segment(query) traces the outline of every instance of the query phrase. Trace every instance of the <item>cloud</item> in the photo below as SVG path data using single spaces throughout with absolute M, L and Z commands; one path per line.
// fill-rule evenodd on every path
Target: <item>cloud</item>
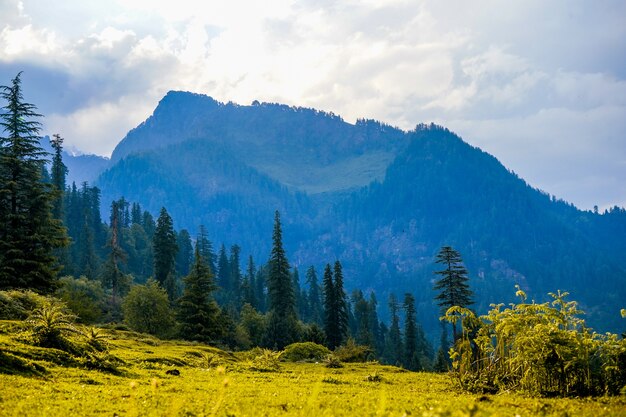
M 148 116 L 160 98 L 171 88 L 209 94 L 220 100 L 248 103 L 255 99 L 315 107 L 340 114 L 350 122 L 360 117 L 374 118 L 408 129 L 420 122 L 436 121 L 455 129 L 469 142 L 485 148 L 533 184 L 584 207 L 626 201 L 626 191 L 615 181 L 626 176 L 624 139 L 626 112 L 626 3 L 614 0 L 592 5 L 582 0 L 546 2 L 539 0 L 510 0 L 506 4 L 487 0 L 441 2 L 437 0 L 380 0 L 331 2 L 324 0 L 251 2 L 247 1 L 217 2 L 134 0 L 103 2 L 27 0 L 0 3 L 0 75 L 6 83 L 19 69 L 24 69 L 25 91 L 46 115 L 46 129 L 55 129 L 67 137 L 66 143 L 86 151 L 108 155 L 126 132 Z M 613 186 L 603 199 L 596 190 L 603 179 Z

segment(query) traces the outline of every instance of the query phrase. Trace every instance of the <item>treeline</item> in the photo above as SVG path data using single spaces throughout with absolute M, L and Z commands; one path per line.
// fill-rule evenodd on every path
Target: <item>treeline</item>
M 63 138 L 57 133 L 50 142 L 54 151 L 48 166 L 47 153 L 40 148 L 36 106 L 23 102 L 19 73 L 11 85 L 3 87 L 3 97 L 7 102 L 2 117 L 6 138 L 2 138 L 0 170 L 3 176 L 0 192 L 1 225 L 0 290 L 26 289 L 54 295 L 63 300 L 83 323 L 126 323 L 130 328 L 164 337 L 177 337 L 238 349 L 260 346 L 281 349 L 294 342 L 311 341 L 335 349 L 344 345 L 359 346 L 364 356 L 415 369 L 429 368 L 433 358 L 433 350 L 427 341 L 417 319 L 413 295 L 406 294 L 401 308 L 393 295 L 390 299 L 393 318 L 390 328 L 378 319 L 376 295 L 355 290 L 350 297 L 345 293 L 341 261 L 335 260 L 325 266 L 321 284 L 314 266 L 308 267 L 302 283 L 298 269 L 291 267 L 282 244 L 282 231 L 279 212 L 275 213 L 271 255 L 268 263 L 257 263 L 250 255 L 243 273 L 240 247 L 221 245 L 217 253 L 203 226 L 194 240 L 186 229 L 175 231 L 173 220 L 164 207 L 157 217 L 121 197 L 111 203 L 108 224 L 101 217 L 100 190 L 87 183 L 66 185 L 67 169 L 62 160 Z M 400 330 L 400 309 L 405 312 L 405 331 Z

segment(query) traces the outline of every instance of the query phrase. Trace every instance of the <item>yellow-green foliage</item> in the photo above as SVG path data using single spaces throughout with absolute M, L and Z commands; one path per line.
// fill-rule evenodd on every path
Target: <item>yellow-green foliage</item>
M 19 320 L 27 318 L 31 312 L 45 303 L 46 297 L 29 290 L 12 290 L 10 291 L 0 291 L 0 320 Z
M 78 364 L 62 364 L 56 356 L 65 352 L 31 346 L 20 341 L 19 332 L 26 327 L 20 322 L 0 322 L 0 353 L 10 351 L 35 367 L 45 368 L 45 372 L 10 375 L 0 370 L 0 416 L 8 416 L 208 416 L 281 416 L 477 416 L 559 416 L 570 415 L 595 417 L 624 415 L 626 401 L 624 397 L 601 398 L 593 400 L 532 398 L 516 394 L 478 395 L 460 391 L 447 375 L 408 372 L 398 368 L 371 363 L 351 363 L 340 369 L 328 369 L 321 363 L 282 363 L 277 371 L 267 373 L 252 370 L 246 365 L 251 358 L 270 353 L 262 350 L 233 354 L 200 344 L 159 340 L 150 336 L 118 330 L 100 330 L 105 337 L 109 355 L 118 359 L 119 375 L 86 368 Z M 167 374 L 176 368 L 181 375 Z M 84 334 L 86 329 L 78 326 Z
M 322 360 L 331 353 L 329 349 L 322 345 L 311 342 L 303 342 L 299 343 L 294 343 L 286 346 L 281 359 L 294 362 L 301 361 L 318 361 Z
M 487 315 L 478 317 L 470 310 L 459 307 L 451 307 L 442 319 L 452 322 L 461 321 L 463 331 L 462 336 L 451 351 L 454 373 L 463 388 L 483 392 L 496 392 L 500 390 L 518 390 L 534 394 L 570 396 L 575 395 L 617 395 L 626 385 L 626 341 L 612 334 L 601 335 L 591 331 L 579 317 L 582 312 L 578 310 L 576 302 L 566 301 L 567 293 L 550 294 L 554 300 L 550 303 L 525 303 L 526 294 L 518 288 L 516 295 L 521 298 L 522 302 L 503 309 L 503 304 L 493 305 Z

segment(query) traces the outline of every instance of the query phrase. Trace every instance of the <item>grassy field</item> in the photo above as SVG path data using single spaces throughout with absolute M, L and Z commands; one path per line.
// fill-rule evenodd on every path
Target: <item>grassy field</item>
M 401 369 L 374 363 L 348 364 L 339 369 L 327 369 L 323 363 L 281 363 L 277 371 L 261 371 L 253 353 L 228 353 L 203 345 L 159 340 L 145 335 L 121 331 L 106 331 L 110 357 L 103 361 L 102 370 L 88 370 L 94 363 L 78 360 L 60 351 L 33 347 L 20 341 L 19 322 L 0 322 L 0 386 L 0 416 L 63 416 L 86 415 L 113 416 L 438 416 L 626 416 L 626 398 L 560 399 L 532 398 L 509 394 L 482 396 L 459 391 L 447 375 L 407 372 Z M 11 360 L 17 357 L 22 365 L 20 375 L 11 375 Z M 166 371 L 177 369 L 181 375 L 169 375 Z

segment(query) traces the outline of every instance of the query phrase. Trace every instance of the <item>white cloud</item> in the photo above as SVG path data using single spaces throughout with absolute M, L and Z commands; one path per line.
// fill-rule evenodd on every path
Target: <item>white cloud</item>
M 0 5 L 0 75 L 24 65 L 41 69 L 35 76 L 52 78 L 50 98 L 39 105 L 48 112 L 46 127 L 63 132 L 68 143 L 86 151 L 109 154 L 115 143 L 131 128 L 147 117 L 160 98 L 172 88 L 209 94 L 220 100 L 246 104 L 255 99 L 316 107 L 340 114 L 350 121 L 360 117 L 374 118 L 409 129 L 419 122 L 438 121 L 458 131 L 470 142 L 483 146 L 532 183 L 587 208 L 592 201 L 603 204 L 595 190 L 603 177 L 609 185 L 616 177 L 626 177 L 624 162 L 626 106 L 626 3 L 614 0 L 595 6 L 580 0 L 567 1 L 513 0 L 502 3 L 486 0 L 441 2 L 437 0 L 410 1 L 396 0 L 330 2 L 325 0 L 292 1 L 288 0 L 215 2 L 143 0 L 118 0 L 110 2 L 7 0 Z M 618 202 L 626 200 L 626 190 L 616 185 L 608 198 Z M 576 178 L 577 188 L 567 178 Z

